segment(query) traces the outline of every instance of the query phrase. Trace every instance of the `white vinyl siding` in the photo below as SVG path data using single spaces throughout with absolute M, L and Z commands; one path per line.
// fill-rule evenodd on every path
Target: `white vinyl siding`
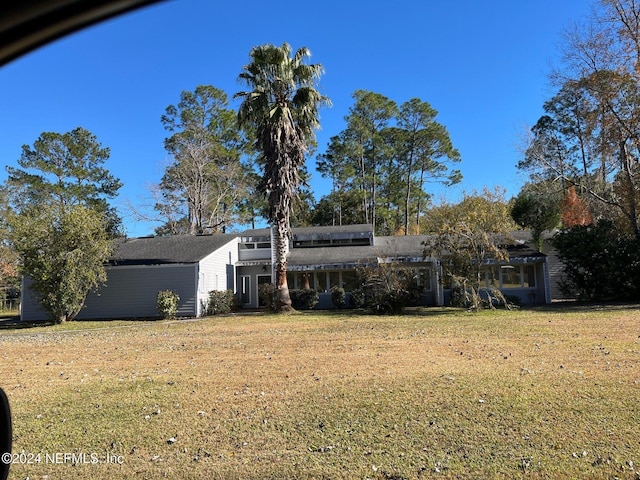
M 203 259 L 199 263 L 199 269 L 198 276 L 199 280 L 198 291 L 198 315 L 204 315 L 210 291 L 217 290 L 233 290 L 235 281 L 235 265 L 238 260 L 238 239 L 234 238 L 228 243 Z

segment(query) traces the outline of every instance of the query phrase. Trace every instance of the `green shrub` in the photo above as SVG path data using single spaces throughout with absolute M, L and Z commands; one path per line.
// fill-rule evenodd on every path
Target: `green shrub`
M 224 290 L 222 291 L 210 291 L 207 308 L 207 315 L 213 315 L 227 313 L 232 311 L 234 303 L 234 298 L 233 291 L 229 290 Z
M 640 241 L 634 236 L 621 231 L 610 220 L 600 220 L 597 225 L 571 227 L 563 229 L 552 238 L 552 245 L 558 250 L 558 256 L 564 266 L 565 280 L 559 285 L 564 293 L 583 300 L 634 300 L 640 297 Z
M 338 309 L 343 309 L 346 304 L 346 294 L 345 290 L 341 287 L 337 286 L 333 286 L 331 289 L 331 299 L 334 306 Z
M 269 283 L 267 284 L 260 284 L 258 287 L 258 293 L 260 304 L 266 307 L 271 310 L 275 310 L 275 297 L 276 289 L 275 284 Z
M 352 308 L 359 309 L 364 307 L 366 302 L 366 298 L 364 290 L 359 288 L 352 291 L 350 297 L 350 304 Z
M 362 280 L 364 297 L 364 304 L 372 313 L 381 314 L 398 314 L 402 312 L 409 302 L 409 293 L 408 288 L 411 281 L 412 275 L 407 269 L 397 268 L 387 265 L 378 265 L 380 266 L 365 268 L 359 271 L 359 275 Z
M 178 311 L 178 306 L 180 299 L 178 294 L 170 290 L 164 290 L 158 292 L 157 299 L 157 306 L 156 304 L 157 311 L 162 318 L 167 319 L 171 319 L 175 318 Z
M 318 292 L 314 290 L 297 289 L 289 290 L 290 297 L 292 301 L 292 307 L 296 310 L 310 310 L 314 308 L 317 304 L 319 300 L 319 296 Z
M 395 290 L 391 291 L 377 291 L 367 300 L 367 306 L 369 310 L 374 313 L 383 315 L 398 314 L 402 313 L 405 307 L 408 303 L 408 295 L 407 291 L 401 290 Z

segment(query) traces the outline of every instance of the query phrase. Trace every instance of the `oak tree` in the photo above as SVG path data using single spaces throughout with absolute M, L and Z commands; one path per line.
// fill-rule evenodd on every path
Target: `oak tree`
M 25 145 L 18 163 L 21 168 L 7 167 L 9 175 L 5 185 L 9 198 L 6 214 L 9 244 L 20 256 L 22 273 L 30 278 L 30 287 L 35 293 L 42 306 L 56 323 L 74 319 L 83 306 L 87 293 L 106 280 L 104 265 L 113 249 L 113 237 L 119 234 L 120 219 L 107 200 L 114 198 L 122 184 L 103 165 L 109 157 L 109 149 L 101 145 L 95 136 L 85 129 L 80 127 L 64 134 L 45 132 L 31 146 Z
M 172 134 L 165 141 L 165 147 L 172 159 L 165 171 L 157 190 L 158 198 L 154 206 L 164 222 L 158 231 L 171 234 L 184 233 L 197 234 L 223 232 L 225 228 L 239 221 L 242 212 L 239 207 L 249 196 L 248 176 L 249 168 L 240 161 L 246 143 L 236 125 L 235 111 L 229 109 L 226 93 L 212 86 L 200 85 L 193 91 L 182 91 L 178 105 L 169 105 L 161 119 L 165 129 Z

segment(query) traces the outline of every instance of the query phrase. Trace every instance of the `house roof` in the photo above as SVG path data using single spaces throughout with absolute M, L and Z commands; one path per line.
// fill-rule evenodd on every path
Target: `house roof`
M 237 237 L 237 234 L 214 234 L 212 235 L 184 235 L 149 237 L 126 239 L 117 242 L 115 251 L 109 263 L 113 265 L 147 265 L 189 263 L 196 263 Z
M 383 236 L 374 238 L 374 244 L 380 252 L 380 256 L 393 257 L 423 257 L 425 248 L 423 244 L 429 237 L 428 235 L 405 235 L 401 236 Z
M 511 259 L 522 258 L 534 259 L 537 258 L 542 258 L 546 257 L 546 255 L 527 244 L 523 243 L 518 243 L 511 245 L 507 246 L 507 253 Z
M 332 267 L 337 268 L 355 265 L 377 264 L 380 257 L 391 257 L 422 258 L 424 248 L 421 244 L 428 236 L 403 236 L 375 237 L 373 246 L 356 245 L 348 246 L 332 246 L 308 248 L 293 248 L 287 257 L 288 265 L 293 268 L 307 266 L 321 267 L 327 269 Z M 368 232 L 364 228 L 362 232 Z
M 237 234 L 237 236 L 244 238 L 266 237 L 270 237 L 271 232 L 269 228 L 263 228 L 259 229 L 251 229 L 243 231 Z
M 269 229 L 257 229 L 235 234 L 186 235 L 147 237 L 121 240 L 116 245 L 116 249 L 109 263 L 113 265 L 147 265 L 189 263 L 196 263 L 236 238 L 269 235 Z M 405 259 L 415 261 L 424 257 L 424 243 L 430 235 L 409 235 L 407 236 L 388 236 L 374 237 L 374 245 L 316 246 L 312 248 L 292 248 L 288 256 L 288 264 L 293 270 L 311 266 L 315 268 L 348 268 L 355 265 L 374 264 L 381 258 L 389 258 L 401 261 Z M 373 234 L 370 225 L 350 225 L 331 227 L 309 227 L 295 228 L 293 234 L 302 236 L 332 233 L 348 233 Z M 530 260 L 546 256 L 525 243 L 528 235 L 519 231 L 508 246 L 509 257 L 521 261 Z
M 291 270 L 296 270 L 303 266 L 328 269 L 334 268 L 338 269 L 356 265 L 376 264 L 378 256 L 375 247 L 371 246 L 329 246 L 327 247 L 299 248 L 290 250 L 287 260 L 288 265 Z

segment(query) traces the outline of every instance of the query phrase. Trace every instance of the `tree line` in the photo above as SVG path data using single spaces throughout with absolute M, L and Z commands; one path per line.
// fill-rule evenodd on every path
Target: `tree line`
M 348 127 L 332 138 L 325 152 L 317 156 L 317 170 L 324 177 L 332 179 L 332 191 L 316 202 L 306 186 L 310 175 L 305 164 L 306 154 L 316 149 L 314 142 L 309 144 L 301 162 L 295 166 L 297 186 L 291 201 L 291 222 L 295 226 L 371 223 L 378 234 L 418 233 L 420 220 L 429 206 L 428 182 L 438 181 L 451 185 L 461 181 L 461 171 L 450 168 L 451 164 L 460 161 L 460 155 L 453 146 L 446 128 L 436 121 L 437 112 L 426 102 L 415 98 L 400 105 L 379 93 L 359 90 L 353 94 L 354 103 L 345 119 Z M 227 94 L 212 86 L 199 86 L 192 92 L 182 92 L 179 103 L 168 107 L 161 121 L 171 135 L 165 141 L 165 146 L 172 159 L 159 184 L 153 189 L 155 218 L 163 223 L 155 232 L 159 234 L 197 233 L 213 233 L 243 225 L 255 226 L 256 222 L 267 219 L 269 204 L 263 193 L 276 191 L 261 181 L 265 164 L 258 145 L 248 141 L 252 132 L 240 129 L 234 110 L 229 109 Z
M 552 71 L 550 77 L 557 92 L 543 104 L 544 113 L 531 129 L 518 168 L 528 176 L 528 180 L 514 200 L 513 217 L 520 225 L 532 229 L 538 242 L 544 230 L 561 227 L 554 243 L 567 267 L 566 292 L 586 298 L 637 298 L 640 293 L 640 255 L 637 248 L 640 236 L 640 3 L 636 0 L 601 0 L 595 4 L 592 16 L 565 32 L 561 64 Z
M 437 111 L 427 102 L 414 98 L 400 105 L 380 93 L 358 90 L 353 94 L 354 104 L 345 118 L 347 125 L 343 131 L 332 137 L 325 153 L 318 156 L 317 170 L 332 181 L 332 192 L 321 199 L 313 217 L 316 224 L 335 225 L 362 223 L 371 224 L 377 234 L 384 235 L 418 233 L 420 222 L 430 204 L 430 194 L 426 187 L 427 183 L 437 181 L 450 186 L 461 181 L 461 172 L 450 167 L 460 160 L 460 154 L 454 147 L 445 126 L 436 121 Z

